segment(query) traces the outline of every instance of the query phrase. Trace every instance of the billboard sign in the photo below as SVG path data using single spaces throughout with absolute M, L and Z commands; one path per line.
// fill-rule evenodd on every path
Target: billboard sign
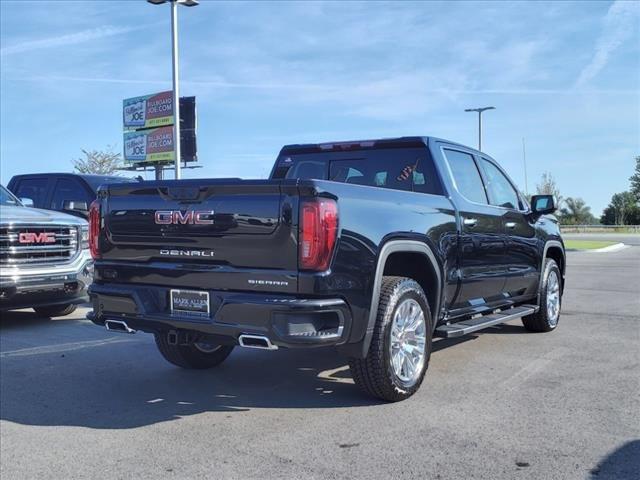
M 126 130 L 151 128 L 165 126 L 174 125 L 174 120 L 173 101 L 172 90 L 159 93 L 126 99 L 123 102 L 123 125 Z
M 173 127 L 170 126 L 147 130 L 124 132 L 124 159 L 126 165 L 134 165 L 142 163 L 167 162 L 175 161 L 174 138 Z

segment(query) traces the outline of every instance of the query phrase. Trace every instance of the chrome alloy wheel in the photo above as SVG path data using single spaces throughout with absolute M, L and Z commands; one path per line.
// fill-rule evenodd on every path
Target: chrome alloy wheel
M 199 342 L 193 344 L 197 350 L 198 350 L 204 353 L 212 353 L 218 350 L 221 346 L 219 345 L 211 344 L 203 342 Z
M 546 304 L 548 321 L 551 327 L 555 327 L 557 324 L 560 311 L 560 283 L 556 270 L 551 270 L 547 278 Z
M 393 372 L 403 386 L 409 388 L 413 386 L 419 379 L 424 366 L 426 339 L 426 326 L 424 314 L 421 305 L 415 300 L 410 298 L 403 301 L 396 309 L 391 326 L 389 352 Z

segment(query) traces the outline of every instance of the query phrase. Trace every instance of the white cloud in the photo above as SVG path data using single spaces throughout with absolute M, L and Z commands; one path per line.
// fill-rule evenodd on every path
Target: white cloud
M 0 49 L 0 55 L 4 56 L 49 48 L 79 44 L 107 37 L 124 34 L 135 29 L 131 27 L 125 27 L 104 26 L 85 30 L 75 33 L 22 42 Z
M 604 19 L 604 26 L 601 34 L 597 42 L 593 56 L 589 64 L 581 71 L 575 84 L 577 87 L 581 87 L 591 80 L 606 66 L 613 52 L 625 42 L 640 26 L 639 16 L 640 12 L 640 3 L 633 1 L 625 1 L 617 0 L 609 9 Z
M 614 88 L 594 88 L 577 90 L 573 88 L 532 88 L 524 87 L 486 88 L 463 87 L 467 82 L 464 76 L 452 75 L 449 80 L 455 81 L 455 85 L 447 82 L 440 86 L 434 85 L 431 79 L 422 72 L 416 72 L 415 75 L 399 74 L 385 79 L 368 82 L 338 84 L 318 83 L 287 83 L 261 82 L 251 83 L 228 81 L 222 77 L 210 79 L 192 80 L 182 80 L 181 85 L 194 87 L 225 90 L 230 89 L 259 90 L 271 91 L 275 94 L 281 92 L 289 98 L 294 91 L 305 95 L 304 99 L 308 101 L 322 102 L 351 96 L 355 99 L 362 98 L 382 98 L 389 99 L 393 95 L 405 95 L 410 92 L 422 95 L 441 95 L 449 98 L 461 95 L 493 94 L 498 95 L 568 95 L 572 96 L 595 95 L 632 95 L 637 97 L 638 91 L 634 89 Z M 147 77 L 142 78 L 91 77 L 54 75 L 46 76 L 5 76 L 3 80 L 18 82 L 39 82 L 43 83 L 60 82 L 73 82 L 91 84 L 171 85 L 170 77 L 160 79 Z

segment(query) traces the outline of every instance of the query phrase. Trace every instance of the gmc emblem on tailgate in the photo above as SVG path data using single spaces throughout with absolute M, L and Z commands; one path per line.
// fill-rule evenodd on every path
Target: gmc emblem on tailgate
M 43 244 L 56 243 L 56 237 L 55 233 L 42 232 L 40 233 L 25 232 L 21 232 L 18 239 L 19 243 L 24 244 L 29 244 L 36 243 Z
M 214 224 L 213 218 L 214 214 L 213 210 L 202 211 L 188 210 L 183 212 L 180 210 L 166 210 L 164 211 L 155 211 L 155 223 L 161 225 L 169 225 L 173 224 L 176 225 L 180 224 L 184 225 L 189 224 L 204 225 Z

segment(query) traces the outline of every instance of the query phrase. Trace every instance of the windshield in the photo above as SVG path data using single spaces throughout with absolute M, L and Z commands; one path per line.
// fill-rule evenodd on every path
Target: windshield
M 4 186 L 0 185 L 0 205 L 7 206 L 21 206 L 21 204 L 17 198 L 7 190 Z

